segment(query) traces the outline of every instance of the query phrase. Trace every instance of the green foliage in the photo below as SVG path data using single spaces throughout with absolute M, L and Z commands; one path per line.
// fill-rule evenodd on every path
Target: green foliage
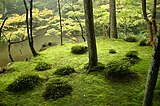
M 50 99 L 57 100 L 57 99 L 65 97 L 66 95 L 70 95 L 72 91 L 72 86 L 68 84 L 68 82 L 58 78 L 54 79 L 56 78 L 52 79 L 47 82 L 45 90 L 42 96 L 45 98 L 43 99 Z
M 33 89 L 35 85 L 39 83 L 41 80 L 39 76 L 37 75 L 24 75 L 17 78 L 17 79 L 13 81 L 10 85 L 8 85 L 6 89 L 7 91 L 16 92 L 20 92 L 28 90 Z
M 125 41 L 130 42 L 137 42 L 138 41 L 136 37 L 132 36 L 129 36 L 125 38 Z
M 50 69 L 51 69 L 51 64 L 49 64 L 45 62 L 38 62 L 38 63 L 35 68 L 36 70 L 40 71 L 44 71 Z
M 85 46 L 75 45 L 77 46 L 72 46 L 71 51 L 73 54 L 83 54 L 87 51 L 87 47 Z
M 147 39 L 144 39 L 140 41 L 139 46 L 149 46 L 149 43 Z
M 61 67 L 56 70 L 54 74 L 64 76 L 64 75 L 68 75 L 75 72 L 74 68 L 73 68 L 69 66 L 65 67 Z
M 136 64 L 141 60 L 138 56 L 138 52 L 136 51 L 130 51 L 126 53 L 126 58 L 121 59 L 124 61 L 127 61 L 131 63 L 132 65 Z
M 109 53 L 113 54 L 117 53 L 115 49 L 109 49 Z
M 138 58 L 138 52 L 136 51 L 130 51 L 126 53 L 126 57 L 133 58 Z
M 126 82 L 127 80 L 127 82 L 136 77 L 137 77 L 136 74 L 130 71 L 131 64 L 129 62 L 125 61 L 112 61 L 108 63 L 106 67 L 106 77 L 111 80 L 114 81 Z
M 138 58 L 134 58 L 126 57 L 127 58 L 123 58 L 122 61 L 124 61 L 128 62 L 133 65 L 137 64 L 141 59 L 137 57 Z

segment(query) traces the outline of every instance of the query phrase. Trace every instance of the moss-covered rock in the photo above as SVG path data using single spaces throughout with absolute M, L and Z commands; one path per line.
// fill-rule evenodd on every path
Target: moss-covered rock
M 85 46 L 75 45 L 77 46 L 72 46 L 71 51 L 73 54 L 83 54 L 89 49 Z
M 55 79 L 51 79 L 47 82 L 45 90 L 43 94 L 42 95 L 46 100 L 49 99 L 57 100 L 57 99 L 65 97 L 66 95 L 70 95 L 72 91 L 72 86 L 68 84 L 68 82 L 59 78 L 53 78 Z
M 35 68 L 36 70 L 40 71 L 44 71 L 50 69 L 51 69 L 51 64 L 49 64 L 45 62 L 38 62 Z
M 71 74 L 72 73 L 77 72 L 74 70 L 75 69 L 69 66 L 65 66 L 67 67 L 61 67 L 56 70 L 54 74 L 62 76 Z
M 139 40 L 135 37 L 133 36 L 129 36 L 124 39 L 124 40 L 128 42 L 137 42 Z
M 6 89 L 7 91 L 16 92 L 20 92 L 28 90 L 33 89 L 35 85 L 37 85 L 41 80 L 41 78 L 37 75 L 30 75 L 26 74 L 28 75 L 23 75 L 19 77 L 10 84 L 8 85 Z
M 115 49 L 109 49 L 109 53 L 112 54 L 116 54 L 117 53 Z
M 114 81 L 123 82 L 127 82 L 133 79 L 137 76 L 133 71 L 132 73 L 130 69 L 131 65 L 129 62 L 123 61 L 111 61 L 113 62 L 109 62 L 106 67 L 105 72 L 106 70 L 106 74 L 105 75 L 107 79 Z

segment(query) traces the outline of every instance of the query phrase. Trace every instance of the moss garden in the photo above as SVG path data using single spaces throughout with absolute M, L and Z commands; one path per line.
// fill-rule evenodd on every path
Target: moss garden
M 88 61 L 88 56 L 87 47 L 83 46 L 87 44 L 85 42 L 79 43 L 80 49 L 76 44 L 70 43 L 66 43 L 63 45 L 58 45 L 47 49 L 39 53 L 40 55 L 35 58 L 33 58 L 29 61 L 23 61 L 15 62 L 7 69 L 14 69 L 14 71 L 8 71 L 0 74 L 0 106 L 141 106 L 143 98 L 145 85 L 148 71 L 150 63 L 152 51 L 152 47 L 148 46 L 139 46 L 139 42 L 127 42 L 122 39 L 107 39 L 103 37 L 97 37 L 97 44 L 99 65 L 89 74 L 86 74 L 87 65 Z M 158 84 L 155 89 L 155 94 L 153 101 L 153 106 L 158 106 L 160 103 L 160 88 Z M 82 52 L 87 52 L 85 53 L 73 54 L 73 50 L 77 52 L 77 46 L 79 50 L 83 48 Z M 158 78 L 158 83 L 160 80 Z

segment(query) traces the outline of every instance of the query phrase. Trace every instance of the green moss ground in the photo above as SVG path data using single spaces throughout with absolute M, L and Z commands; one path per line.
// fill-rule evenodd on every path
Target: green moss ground
M 16 106 L 14 105 L 21 106 L 141 106 L 143 98 L 145 84 L 150 62 L 152 51 L 152 47 L 142 47 L 138 46 L 138 43 L 132 43 L 126 42 L 120 39 L 119 40 L 111 39 L 106 39 L 98 36 L 97 40 L 98 56 L 99 62 L 100 62 L 106 65 L 109 61 L 118 60 L 124 58 L 126 53 L 131 50 L 135 50 L 139 52 L 139 56 L 142 60 L 136 65 L 132 67 L 132 71 L 137 72 L 141 79 L 128 83 L 122 83 L 112 82 L 106 79 L 102 73 L 95 72 L 90 74 L 85 74 L 84 66 L 88 61 L 88 53 L 81 55 L 76 55 L 71 53 L 71 47 L 76 44 L 67 43 L 64 45 L 60 45 L 53 47 L 49 48 L 41 53 L 40 51 L 40 56 L 37 57 L 28 62 L 15 62 L 11 67 L 17 70 L 11 73 L 1 74 L 0 77 L 0 100 L 8 106 Z M 19 76 L 23 74 L 28 74 L 32 73 L 37 74 L 42 78 L 46 79 L 54 77 L 59 77 L 53 74 L 58 67 L 65 66 L 69 66 L 67 65 L 73 66 L 78 73 L 74 73 L 70 75 L 61 77 L 69 81 L 69 83 L 73 86 L 73 90 L 72 94 L 62 99 L 59 99 L 55 101 L 51 100 L 47 100 L 47 101 L 42 98 L 42 94 L 44 91 L 45 86 L 45 81 L 34 89 L 23 94 L 14 94 L 4 90 L 5 88 Z M 35 70 L 36 63 L 41 62 L 39 61 L 43 61 L 52 64 L 52 69 L 41 72 Z M 160 103 L 160 87 L 157 86 L 155 91 L 154 106 L 158 106 Z M 114 49 L 118 52 L 115 54 L 110 54 L 108 49 Z M 79 43 L 82 45 L 88 45 L 85 43 Z M 159 84 L 159 79 L 158 82 Z

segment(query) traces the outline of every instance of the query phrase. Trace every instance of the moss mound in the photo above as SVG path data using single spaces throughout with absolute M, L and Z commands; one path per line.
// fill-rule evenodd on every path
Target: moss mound
M 45 62 L 38 62 L 38 63 L 35 68 L 36 70 L 40 71 L 44 71 L 50 69 L 51 69 L 51 64 L 49 64 Z
M 35 85 L 37 85 L 41 80 L 41 78 L 37 75 L 25 75 L 18 77 L 18 78 L 9 85 L 8 85 L 6 89 L 7 91 L 16 92 L 20 92 L 33 89 Z
M 135 37 L 133 36 L 129 36 L 123 40 L 126 40 L 124 41 L 131 42 L 137 42 L 139 40 Z
M 69 66 L 66 67 L 61 67 L 56 70 L 54 74 L 62 76 L 68 75 L 77 71 L 73 70 L 75 69 Z
M 71 51 L 73 54 L 85 54 L 83 53 L 87 52 L 88 48 L 85 46 L 75 45 L 77 46 L 72 46 Z
M 126 82 L 131 81 L 129 80 L 135 79 L 137 75 L 133 72 L 130 71 L 131 64 L 129 62 L 121 61 L 111 61 L 113 62 L 109 62 L 106 67 L 106 74 L 105 74 L 107 79 L 111 80 L 111 81 Z
M 141 60 L 138 56 L 138 52 L 136 51 L 130 51 L 126 53 L 126 58 L 123 58 L 122 61 L 127 61 L 131 63 L 132 65 L 136 64 Z
M 113 54 L 117 53 L 115 49 L 109 49 L 109 53 Z
M 46 87 L 44 93 L 42 95 L 46 100 L 49 99 L 57 100 L 57 99 L 65 97 L 66 95 L 70 95 L 72 91 L 72 86 L 68 84 L 68 82 L 64 80 L 57 78 L 55 79 L 50 79 L 46 85 Z
M 149 46 L 149 43 L 147 39 L 144 39 L 140 41 L 139 46 Z
M 99 62 L 98 61 L 98 65 L 93 67 L 91 70 L 91 72 L 101 72 L 105 69 L 105 65 Z M 88 67 L 89 64 L 88 63 L 84 65 L 84 69 L 88 70 L 89 66 Z

